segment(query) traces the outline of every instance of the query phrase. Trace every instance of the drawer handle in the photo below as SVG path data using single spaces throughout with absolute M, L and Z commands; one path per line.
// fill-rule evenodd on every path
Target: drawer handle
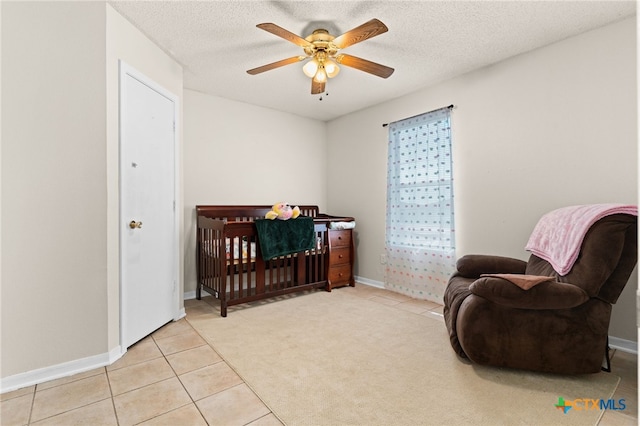
M 343 257 L 343 255 L 341 254 L 338 256 L 341 260 Z
M 342 240 L 342 237 L 340 236 L 338 236 L 338 240 Z

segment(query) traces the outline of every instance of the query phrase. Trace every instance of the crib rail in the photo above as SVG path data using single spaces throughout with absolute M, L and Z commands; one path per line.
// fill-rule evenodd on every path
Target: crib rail
M 271 210 L 273 206 L 239 205 L 198 205 L 196 208 L 197 217 L 202 216 L 211 218 L 236 222 L 247 221 L 252 221 L 258 218 L 264 218 L 267 212 Z M 299 205 L 301 215 L 315 218 L 320 215 L 318 206 L 310 205 Z

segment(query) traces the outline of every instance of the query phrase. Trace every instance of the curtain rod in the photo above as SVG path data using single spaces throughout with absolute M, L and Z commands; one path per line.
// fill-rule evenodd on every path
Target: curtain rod
M 409 119 L 420 116 L 420 115 L 432 113 L 446 108 L 451 109 L 455 108 L 454 107 L 454 105 L 452 103 L 451 105 L 444 107 L 439 108 L 428 112 L 419 114 L 409 117 L 402 119 L 403 120 Z M 392 123 L 384 123 L 383 122 L 382 127 L 387 127 L 387 126 Z M 396 120 L 399 121 L 401 120 Z

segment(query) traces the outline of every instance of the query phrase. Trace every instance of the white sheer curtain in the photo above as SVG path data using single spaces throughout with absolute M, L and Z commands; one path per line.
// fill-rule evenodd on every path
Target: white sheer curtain
M 455 248 L 450 113 L 450 106 L 438 110 L 389 124 L 386 229 L 386 259 L 385 288 L 416 298 L 442 303 L 445 286 L 455 266 Z

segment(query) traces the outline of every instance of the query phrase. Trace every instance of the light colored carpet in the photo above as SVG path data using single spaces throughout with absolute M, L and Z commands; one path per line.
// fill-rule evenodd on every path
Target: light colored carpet
M 503 425 L 527 424 L 538 425 L 592 425 L 597 423 L 602 413 L 598 410 L 570 410 L 565 414 L 554 406 L 560 396 L 569 401 L 579 398 L 610 399 L 620 379 L 615 374 L 603 373 L 581 376 L 554 376 L 471 365 L 458 359 L 449 344 L 444 322 L 358 297 L 353 288 L 343 288 L 330 292 L 315 292 L 231 312 L 227 318 L 204 316 L 187 319 L 286 425 L 440 425 L 444 424 Z

